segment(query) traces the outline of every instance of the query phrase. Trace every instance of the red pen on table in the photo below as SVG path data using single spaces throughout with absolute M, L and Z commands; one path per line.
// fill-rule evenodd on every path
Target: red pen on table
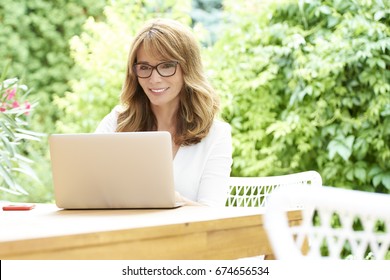
M 2 207 L 3 211 L 24 211 L 31 210 L 36 206 L 33 204 L 29 205 L 25 205 L 19 204 L 21 205 L 7 205 Z

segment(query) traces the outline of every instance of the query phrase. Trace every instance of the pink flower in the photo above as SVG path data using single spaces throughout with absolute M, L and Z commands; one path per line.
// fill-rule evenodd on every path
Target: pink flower
M 10 100 L 14 98 L 16 93 L 16 89 L 14 88 L 10 89 L 8 89 L 6 90 L 7 100 Z
M 20 105 L 18 101 L 14 101 L 12 104 L 13 109 L 14 108 L 18 108 Z
M 0 108 L 0 112 L 5 112 L 6 110 L 6 109 L 3 104 Z
M 31 105 L 28 101 L 25 101 L 25 108 L 27 111 L 23 114 L 28 115 L 30 113 Z

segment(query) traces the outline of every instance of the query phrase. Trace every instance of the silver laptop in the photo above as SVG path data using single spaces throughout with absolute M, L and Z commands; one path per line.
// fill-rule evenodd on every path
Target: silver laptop
M 180 206 L 175 203 L 171 135 L 167 132 L 139 132 L 92 134 L 54 134 L 49 136 L 50 151 L 55 200 L 58 207 L 68 209 L 102 209 L 125 208 L 172 208 Z

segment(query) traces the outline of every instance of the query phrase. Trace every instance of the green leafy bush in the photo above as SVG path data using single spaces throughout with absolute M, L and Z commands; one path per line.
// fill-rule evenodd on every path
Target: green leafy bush
M 390 186 L 390 15 L 389 2 L 379 1 L 323 0 L 285 0 L 285 1 L 253 3 L 256 7 L 238 6 L 232 1 L 225 1 L 226 15 L 230 22 L 226 27 L 226 31 L 209 52 L 208 66 L 215 85 L 223 95 L 224 105 L 223 116 L 233 125 L 234 147 L 234 157 L 233 174 L 247 176 L 274 175 L 312 169 L 320 171 L 325 184 L 381 192 L 389 192 Z
M 204 52 L 205 64 L 214 85 L 222 97 L 223 105 L 222 115 L 233 127 L 234 154 L 233 175 L 255 176 L 262 175 L 274 175 L 310 169 L 319 170 L 326 185 L 341 186 L 386 193 L 390 187 L 390 94 L 389 83 L 390 59 L 389 2 L 377 0 L 313 0 L 243 1 L 224 0 L 225 27 L 220 25 L 213 44 Z M 0 56 L 14 61 L 11 75 L 26 77 L 40 103 L 33 117 L 33 129 L 48 132 L 92 132 L 100 120 L 118 101 L 126 65 L 127 50 L 134 32 L 147 19 L 158 16 L 171 17 L 190 24 L 191 2 L 136 0 L 105 1 L 77 0 L 66 1 L 19 0 L 0 3 Z M 50 168 L 46 139 L 35 149 L 28 148 L 27 154 L 37 163 L 38 172 L 47 175 Z M 45 175 L 45 187 L 35 189 L 28 199 L 38 201 L 33 195 L 50 200 L 51 178 Z M 196 28 L 197 35 L 204 36 L 204 31 Z M 103 16 L 101 12 L 105 3 L 109 3 Z M 91 14 L 81 33 L 83 23 Z M 50 104 L 54 98 L 56 107 Z
M 2 198 L 4 192 L 16 194 L 27 194 L 25 188 L 19 184 L 17 179 L 20 174 L 24 174 L 31 179 L 38 179 L 35 172 L 30 166 L 32 161 L 24 155 L 23 145 L 25 141 L 33 140 L 34 141 L 39 141 L 42 135 L 34 132 L 29 129 L 29 116 L 36 103 L 30 103 L 26 98 L 29 93 L 28 87 L 22 84 L 17 78 L 13 78 L 5 79 L 3 76 L 0 80 L 0 198 Z
M 85 20 L 90 16 L 101 17 L 102 10 L 107 0 L 57 0 L 53 1 L 37 0 L 17 0 L 13 1 L 0 1 L 0 57 L 9 59 L 0 61 L 0 69 L 4 68 L 8 60 L 12 60 L 12 66 L 9 70 L 8 75 L 22 78 L 33 90 L 32 95 L 40 100 L 40 105 L 37 109 L 32 119 L 32 126 L 38 131 L 53 132 L 55 120 L 61 117 L 61 112 L 51 104 L 54 95 L 63 96 L 70 88 L 67 81 L 79 75 L 74 66 L 74 61 L 70 56 L 69 39 L 73 36 L 80 33 Z
M 55 131 L 55 121 L 62 118 L 63 112 L 53 105 L 54 96 L 63 96 L 71 88 L 67 81 L 79 76 L 79 69 L 75 67 L 75 63 L 70 54 L 69 40 L 75 35 L 80 34 L 83 24 L 90 15 L 98 20 L 103 18 L 102 11 L 104 5 L 110 0 L 57 0 L 53 1 L 39 0 L 15 0 L 13 1 L 0 1 L 0 61 L 0 69 L 4 68 L 10 59 L 12 66 L 8 70 L 8 77 L 21 77 L 26 84 L 32 89 L 31 97 L 39 101 L 39 105 L 35 109 L 30 119 L 29 125 L 32 130 L 50 134 Z M 30 142 L 23 148 L 25 156 L 33 162 L 31 166 L 36 172 L 41 181 L 32 181 L 26 176 L 17 176 L 18 181 L 29 194 L 15 196 L 8 194 L 3 198 L 14 201 L 26 201 L 43 202 L 52 200 L 52 185 L 50 173 L 50 166 L 47 137 L 43 137 L 39 142 Z

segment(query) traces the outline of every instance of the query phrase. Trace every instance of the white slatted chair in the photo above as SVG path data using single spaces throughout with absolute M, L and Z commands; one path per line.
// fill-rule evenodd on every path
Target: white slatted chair
M 389 258 L 390 242 L 390 195 L 342 189 L 331 187 L 314 188 L 301 185 L 281 188 L 273 193 L 266 208 L 265 221 L 265 227 L 276 258 L 281 260 L 314 259 L 365 259 L 369 258 L 376 259 L 382 259 Z M 286 217 L 286 210 L 293 204 L 302 206 L 303 220 L 302 224 L 298 226 L 289 226 Z M 308 246 L 307 252 L 302 253 L 302 247 L 305 241 Z
M 264 207 L 270 194 L 271 194 L 273 190 L 281 186 L 293 185 L 297 184 L 322 185 L 322 180 L 320 174 L 315 171 L 307 171 L 303 172 L 278 176 L 258 177 L 230 177 L 229 190 L 226 203 L 226 207 Z

